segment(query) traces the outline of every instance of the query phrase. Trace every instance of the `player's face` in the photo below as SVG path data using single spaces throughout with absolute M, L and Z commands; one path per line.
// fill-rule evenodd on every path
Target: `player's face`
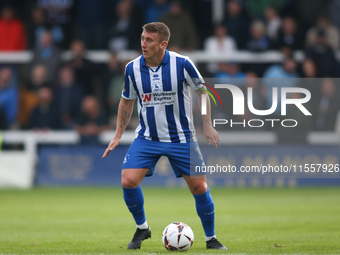
M 143 55 L 145 59 L 155 59 L 160 55 L 161 55 L 163 50 L 165 49 L 163 45 L 164 43 L 165 42 L 161 42 L 158 34 L 156 33 L 152 33 L 144 31 L 143 32 L 141 36 L 141 44 Z

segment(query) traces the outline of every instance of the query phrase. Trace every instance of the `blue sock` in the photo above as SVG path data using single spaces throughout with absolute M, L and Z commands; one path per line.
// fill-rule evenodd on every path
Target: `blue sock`
M 208 238 L 215 235 L 215 223 L 214 221 L 215 217 L 214 208 L 214 204 L 208 188 L 206 192 L 203 194 L 197 195 L 193 195 L 195 199 L 196 203 L 196 209 L 197 213 L 201 220 L 205 234 Z
M 146 220 L 144 210 L 144 198 L 142 190 L 140 186 L 135 187 L 137 188 L 123 188 L 124 199 L 127 206 L 129 210 L 132 214 L 137 225 L 139 225 L 143 224 Z

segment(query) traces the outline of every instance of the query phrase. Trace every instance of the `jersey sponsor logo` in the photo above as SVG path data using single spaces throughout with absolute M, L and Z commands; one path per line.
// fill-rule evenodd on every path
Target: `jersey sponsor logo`
M 142 97 L 143 102 L 150 101 L 151 101 L 152 94 L 151 93 L 149 94 L 143 94 Z
M 144 94 L 141 95 L 142 101 L 143 106 L 147 106 L 166 105 L 170 105 L 174 103 L 176 99 L 177 93 L 176 91 L 168 91 L 166 92 L 162 91 L 164 92 L 159 92 Z

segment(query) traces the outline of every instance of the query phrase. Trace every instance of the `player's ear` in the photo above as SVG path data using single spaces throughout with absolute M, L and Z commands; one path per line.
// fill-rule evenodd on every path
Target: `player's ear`
M 168 44 L 168 42 L 167 41 L 163 41 L 161 44 L 161 49 L 166 49 L 166 48 Z

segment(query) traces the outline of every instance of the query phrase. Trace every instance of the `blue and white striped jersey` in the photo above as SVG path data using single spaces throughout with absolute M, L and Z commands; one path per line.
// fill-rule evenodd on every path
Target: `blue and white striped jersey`
M 204 85 L 195 86 L 193 79 L 203 80 L 201 75 L 188 57 L 166 50 L 165 55 L 159 67 L 155 68 L 149 68 L 145 63 L 143 55 L 140 56 L 127 64 L 125 71 L 125 82 L 122 94 L 123 99 L 131 100 L 138 97 L 138 112 L 140 124 L 136 129 L 136 137 L 150 140 L 163 142 L 182 143 L 190 142 L 190 138 L 195 137 L 195 132 L 193 124 L 193 118 L 191 100 L 191 88 L 198 89 Z

